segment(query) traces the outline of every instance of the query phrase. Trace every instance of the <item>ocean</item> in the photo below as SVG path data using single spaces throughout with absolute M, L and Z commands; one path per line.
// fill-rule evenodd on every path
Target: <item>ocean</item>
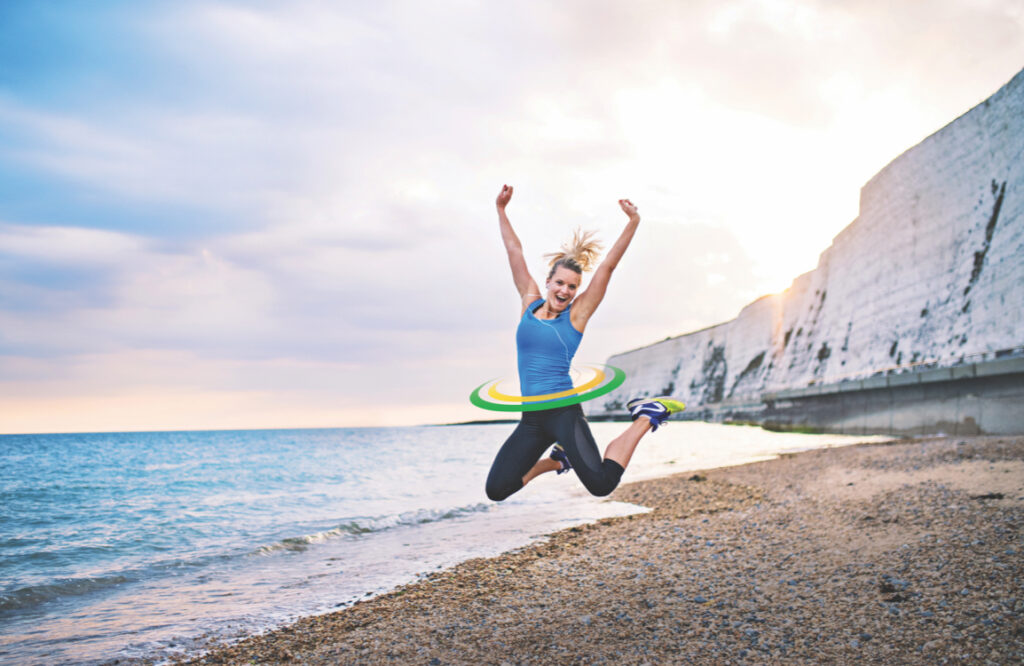
M 335 610 L 473 557 L 490 556 L 521 547 L 552 532 L 607 517 L 644 511 L 643 507 L 590 497 L 572 474 L 547 474 L 502 504 L 489 502 L 482 489 L 492 457 L 514 424 L 328 429 L 26 435 L 0 435 L 0 662 L 25 664 L 96 663 L 126 658 L 164 659 L 196 653 L 210 640 L 226 640 L 278 626 L 298 617 Z M 773 457 L 779 453 L 865 441 L 864 437 L 770 433 L 759 428 L 674 421 L 643 439 L 623 482 Z M 594 423 L 591 428 L 602 446 L 625 427 L 622 423 Z

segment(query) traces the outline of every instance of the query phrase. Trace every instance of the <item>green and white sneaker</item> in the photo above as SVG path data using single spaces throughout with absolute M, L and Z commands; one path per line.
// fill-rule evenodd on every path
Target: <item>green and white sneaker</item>
M 685 408 L 685 404 L 673 398 L 663 396 L 651 398 L 638 398 L 627 403 L 627 407 L 630 411 L 631 416 L 634 421 L 641 416 L 646 416 L 650 421 L 653 432 L 667 420 L 672 413 L 682 412 Z

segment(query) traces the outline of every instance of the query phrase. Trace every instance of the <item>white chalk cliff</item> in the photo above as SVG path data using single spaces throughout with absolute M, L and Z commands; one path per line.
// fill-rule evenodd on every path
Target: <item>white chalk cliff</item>
M 861 188 L 859 215 L 820 256 L 816 269 L 798 277 L 785 292 L 756 299 L 731 321 L 610 357 L 608 363 L 626 370 L 627 380 L 618 390 L 585 406 L 591 416 L 622 415 L 625 401 L 644 394 L 673 394 L 693 407 L 761 400 L 763 393 L 933 367 L 947 367 L 1024 354 L 1024 70 L 991 97 L 891 162 Z

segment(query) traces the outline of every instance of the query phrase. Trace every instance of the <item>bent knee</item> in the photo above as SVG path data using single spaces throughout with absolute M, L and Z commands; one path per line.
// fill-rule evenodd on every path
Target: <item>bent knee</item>
M 603 461 L 599 474 L 589 475 L 585 478 L 581 477 L 585 487 L 593 496 L 603 497 L 612 493 L 619 484 L 624 471 L 624 467 L 613 461 L 607 459 Z
M 592 496 L 603 497 L 611 494 L 618 485 L 618 481 L 613 482 L 606 482 L 586 484 L 585 487 Z
M 489 499 L 496 502 L 500 502 L 509 497 L 522 487 L 521 484 L 519 487 L 511 488 L 506 484 L 506 485 L 487 483 L 485 487 L 486 494 Z

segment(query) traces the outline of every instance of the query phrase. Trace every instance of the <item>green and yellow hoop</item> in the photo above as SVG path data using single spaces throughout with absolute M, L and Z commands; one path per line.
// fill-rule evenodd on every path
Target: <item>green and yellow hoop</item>
M 470 402 L 478 407 L 492 411 L 515 412 L 537 411 L 577 404 L 602 396 L 618 388 L 624 382 L 626 374 L 621 369 L 607 365 L 587 365 L 573 370 L 587 369 L 592 375 L 582 375 L 585 379 L 579 385 L 564 391 L 540 395 L 522 396 L 505 393 L 499 390 L 499 386 L 508 381 L 503 379 L 490 380 L 477 387 L 470 395 Z

